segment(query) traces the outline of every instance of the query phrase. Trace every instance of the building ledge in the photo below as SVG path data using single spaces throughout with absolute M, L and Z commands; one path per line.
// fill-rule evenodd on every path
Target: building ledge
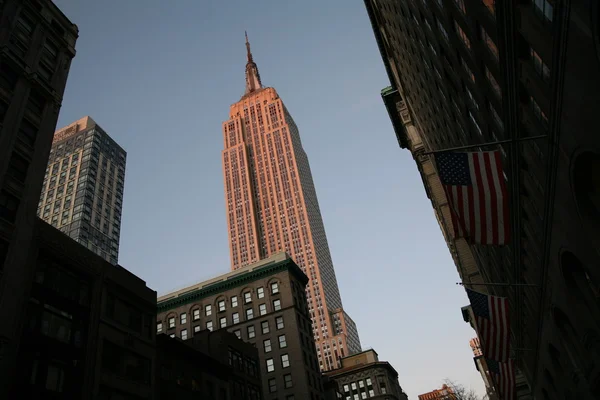
M 399 144 L 401 148 L 409 148 L 409 143 L 407 133 L 398 110 L 398 104 L 401 100 L 398 90 L 390 86 L 388 86 L 381 91 L 381 95 L 389 116 Z

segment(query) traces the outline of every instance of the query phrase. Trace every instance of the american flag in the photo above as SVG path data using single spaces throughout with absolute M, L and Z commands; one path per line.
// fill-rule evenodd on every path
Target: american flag
M 514 362 L 511 358 L 506 362 L 499 362 L 495 360 L 486 359 L 487 366 L 491 376 L 495 383 L 498 391 L 500 400 L 514 400 L 516 397 L 516 383 Z
M 499 150 L 490 152 L 449 152 L 436 154 L 435 158 L 439 175 L 450 205 L 455 237 L 463 237 L 471 243 L 481 244 L 504 245 L 509 241 L 508 195 Z
M 508 302 L 507 298 L 488 295 L 466 289 L 471 305 L 472 310 L 476 320 L 476 324 L 483 354 L 487 358 L 503 362 L 506 362 L 509 358 L 510 325 L 509 321 Z

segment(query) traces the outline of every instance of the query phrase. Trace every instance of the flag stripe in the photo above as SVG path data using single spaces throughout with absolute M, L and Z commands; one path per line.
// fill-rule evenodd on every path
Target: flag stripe
M 503 199 L 503 213 L 501 221 L 503 221 L 504 232 L 504 243 L 508 243 L 510 239 L 509 219 L 509 215 L 508 206 L 509 208 L 508 199 L 508 192 L 506 186 L 506 182 L 502 170 L 500 170 L 498 174 L 499 178 L 501 191 Z M 501 155 L 499 151 L 495 155 L 497 165 L 501 165 Z
M 504 208 L 503 203 L 507 202 L 506 196 L 502 192 L 502 188 L 500 182 L 500 177 L 498 174 L 498 169 L 499 168 L 495 167 L 491 169 L 494 185 L 494 192 L 497 196 L 497 210 L 499 217 L 497 221 L 498 225 L 495 230 L 499 235 L 498 239 L 498 243 L 505 243 L 504 237 L 504 233 L 502 228 L 504 224 L 500 224 L 504 219 Z M 497 161 L 496 157 L 491 157 L 491 164 L 496 165 Z
M 476 184 L 478 191 L 478 200 L 474 206 L 477 210 L 477 214 L 479 217 L 479 221 L 485 221 L 487 217 L 486 216 L 486 203 L 487 193 L 484 189 L 485 185 L 483 178 L 481 174 L 476 174 Z M 476 242 L 481 243 L 485 243 L 487 238 L 485 226 L 481 222 L 477 224 L 476 238 Z M 481 170 L 481 162 L 482 157 L 478 154 L 473 157 L 474 163 L 474 170 Z
M 436 163 L 441 182 L 447 195 L 453 219 L 455 237 L 465 237 L 470 243 L 503 245 L 507 243 L 509 230 L 508 206 L 500 152 L 494 152 L 442 153 L 435 155 Z
M 509 358 L 510 354 L 510 330 L 509 307 L 507 298 L 488 295 L 467 289 L 467 294 L 469 298 L 481 344 L 482 351 L 486 358 L 502 362 L 506 362 Z

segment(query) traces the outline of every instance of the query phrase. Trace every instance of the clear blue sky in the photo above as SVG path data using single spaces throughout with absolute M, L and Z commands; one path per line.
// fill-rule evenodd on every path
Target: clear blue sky
M 400 383 L 411 399 L 440 385 L 446 377 L 483 392 L 483 383 L 474 366 L 468 341 L 475 333 L 462 319 L 460 308 L 468 303 L 464 290 L 454 284 L 459 279 L 410 153 L 399 148 L 379 92 L 389 84 L 362 0 L 245 1 L 191 0 L 54 0 L 64 13 L 79 26 L 80 34 L 59 120 L 59 128 L 88 114 L 128 151 L 119 262 L 160 293 L 229 271 L 229 261 L 221 164 L 222 137 L 221 124 L 228 117 L 229 106 L 243 94 L 245 61 L 244 30 L 248 32 L 263 83 L 276 88 L 299 127 L 312 170 L 345 309 L 357 323 L 363 347 L 374 347 L 382 360 L 390 361 L 399 373 Z

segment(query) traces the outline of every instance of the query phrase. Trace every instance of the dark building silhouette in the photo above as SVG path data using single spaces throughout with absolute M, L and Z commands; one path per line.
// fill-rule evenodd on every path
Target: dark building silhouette
M 20 347 L 9 374 L 11 379 L 9 391 L 0 393 L 0 398 L 13 399 L 96 399 L 137 398 L 152 399 L 154 394 L 155 332 L 156 292 L 148 288 L 142 280 L 121 267 L 111 264 L 38 218 L 34 230 L 33 243 L 30 247 L 32 263 L 28 268 L 32 271 L 28 300 L 22 312 L 22 326 L 19 337 Z
M 600 69 L 599 36 L 600 5 L 597 1 L 530 0 L 513 1 L 471 0 L 416 0 L 410 1 L 364 0 L 390 82 L 382 95 L 401 147 L 409 149 L 414 157 L 462 280 L 473 289 L 510 298 L 512 352 L 518 366 L 517 385 L 519 398 L 594 398 L 600 389 L 600 373 L 595 359 L 598 352 L 600 272 L 600 142 L 597 113 L 600 108 Z M 462 239 L 453 237 L 448 220 L 448 206 L 429 152 L 471 145 L 470 151 L 501 149 L 510 197 L 511 244 L 502 247 L 470 245 Z M 529 284 L 533 286 L 472 286 L 468 284 L 485 283 Z
M 324 389 L 317 360 L 305 290 L 308 279 L 286 253 L 277 253 L 266 259 L 214 278 L 159 297 L 158 302 L 157 333 L 163 333 L 185 340 L 202 333 L 205 329 L 211 330 L 224 329 L 233 333 L 243 341 L 251 343 L 258 348 L 263 389 L 265 398 L 322 400 Z
M 19 345 L 23 314 L 29 300 L 29 291 L 35 263 L 30 246 L 36 223 L 36 210 L 44 177 L 44 173 L 60 108 L 71 61 L 75 54 L 74 46 L 78 36 L 78 30 L 51 1 L 15 0 L 0 1 L 0 85 L 0 320 L 0 398 L 8 389 L 8 385 L 12 380 Z
M 239 399 L 256 400 L 263 400 L 258 351 L 254 345 L 239 340 L 235 334 L 222 330 L 213 331 L 205 330 L 184 341 L 179 338 L 172 338 L 165 334 L 157 335 L 157 364 L 156 369 L 157 399 L 193 399 L 204 398 L 224 400 L 235 400 Z

